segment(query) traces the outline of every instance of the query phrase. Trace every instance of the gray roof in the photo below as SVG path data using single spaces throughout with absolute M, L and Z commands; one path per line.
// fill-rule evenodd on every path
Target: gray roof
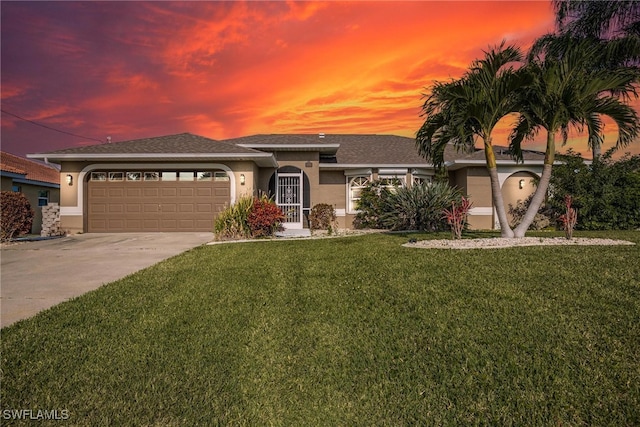
M 265 134 L 248 136 L 219 141 L 188 133 L 118 142 L 76 147 L 32 155 L 27 157 L 46 159 L 51 161 L 70 160 L 110 160 L 121 159 L 168 160 L 176 161 L 185 160 L 252 160 L 261 166 L 273 167 L 278 166 L 272 152 L 277 151 L 316 151 L 336 158 L 325 162 L 325 166 L 335 168 L 390 166 L 417 167 L 428 167 L 432 165 L 417 153 L 415 138 L 390 135 L 360 134 Z M 452 145 L 447 145 L 445 153 L 445 163 L 452 165 L 478 164 L 484 161 L 484 151 L 476 149 L 472 152 L 457 151 Z M 498 161 L 514 161 L 506 147 L 493 147 Z M 541 161 L 544 157 L 543 153 L 523 151 L 525 161 Z
M 256 153 L 256 150 L 239 147 L 230 143 L 218 141 L 204 137 L 187 133 L 157 137 L 132 140 L 119 142 L 107 143 L 76 147 L 53 151 L 44 154 L 54 155 L 63 154 L 136 154 L 205 153 Z
M 302 150 L 307 147 L 316 151 L 336 154 L 336 165 L 407 165 L 426 166 L 430 164 L 417 152 L 414 139 L 395 135 L 354 134 L 269 134 L 267 135 L 256 135 L 224 140 L 241 146 L 274 151 L 283 151 L 291 147 Z

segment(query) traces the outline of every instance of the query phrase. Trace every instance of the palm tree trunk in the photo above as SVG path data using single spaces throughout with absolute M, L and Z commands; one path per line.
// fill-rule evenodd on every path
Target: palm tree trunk
M 597 143 L 594 142 L 592 146 L 592 157 L 593 161 L 594 161 L 601 156 L 601 145 Z
M 486 163 L 490 178 L 493 204 L 494 204 L 500 225 L 502 237 L 510 238 L 514 237 L 514 233 L 509 224 L 509 223 L 500 186 L 495 155 L 491 143 L 491 137 L 486 138 L 484 143 Z
M 555 136 L 554 132 L 548 131 L 547 136 L 547 146 L 544 163 L 542 175 L 530 204 L 521 222 L 514 230 L 514 234 L 516 238 L 520 238 L 524 237 L 526 232 L 533 221 L 540 207 L 545 199 L 551 176 L 552 168 L 555 158 Z

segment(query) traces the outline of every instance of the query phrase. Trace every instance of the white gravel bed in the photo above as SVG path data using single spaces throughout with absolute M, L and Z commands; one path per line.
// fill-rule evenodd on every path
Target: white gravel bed
M 566 246 L 603 245 L 634 245 L 635 243 L 629 241 L 598 238 L 576 238 L 568 239 L 561 237 L 550 238 L 532 237 L 525 237 L 521 238 L 488 238 L 452 240 L 423 240 L 412 243 L 407 243 L 402 246 L 408 247 L 432 249 L 491 249 L 528 246 L 557 246 L 561 245 Z

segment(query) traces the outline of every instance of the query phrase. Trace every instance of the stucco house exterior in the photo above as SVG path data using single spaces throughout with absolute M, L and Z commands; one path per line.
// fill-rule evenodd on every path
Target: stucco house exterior
M 356 211 L 355 206 L 361 189 L 368 181 L 376 179 L 398 179 L 406 185 L 431 180 L 435 173 L 434 167 L 417 153 L 414 139 L 390 135 L 324 134 L 280 134 L 256 135 L 224 140 L 215 140 L 187 133 L 181 134 L 71 148 L 28 156 L 61 164 L 61 227 L 69 232 L 211 231 L 215 215 L 243 195 L 264 192 L 274 196 L 277 204 L 287 213 L 286 229 L 308 228 L 308 212 L 317 203 L 327 203 L 336 207 L 339 228 L 351 228 Z M 483 152 L 462 153 L 448 146 L 445 158 L 450 181 L 471 197 L 474 205 L 470 215 L 470 226 L 477 229 L 491 229 L 497 227 Z M 506 204 L 522 200 L 533 192 L 532 178 L 542 173 L 543 153 L 525 152 L 524 163 L 517 164 L 505 149 L 495 148 L 501 184 Z
M 8 191 L 20 192 L 24 194 L 28 200 L 34 212 L 34 216 L 31 234 L 40 234 L 42 223 L 42 206 L 46 206 L 49 203 L 59 203 L 60 199 L 60 174 L 59 170 L 51 166 L 43 164 L 30 160 L 5 152 L 0 152 L 0 168 L 1 190 Z

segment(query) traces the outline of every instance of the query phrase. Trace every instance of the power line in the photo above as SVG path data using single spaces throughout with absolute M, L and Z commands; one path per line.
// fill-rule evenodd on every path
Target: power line
M 84 136 L 53 128 L 49 126 L 27 119 L 13 113 L 7 111 L 3 109 L 0 109 L 1 112 L 7 114 L 16 118 L 38 126 L 57 132 L 76 137 L 97 141 L 104 144 L 104 141 L 94 138 Z

